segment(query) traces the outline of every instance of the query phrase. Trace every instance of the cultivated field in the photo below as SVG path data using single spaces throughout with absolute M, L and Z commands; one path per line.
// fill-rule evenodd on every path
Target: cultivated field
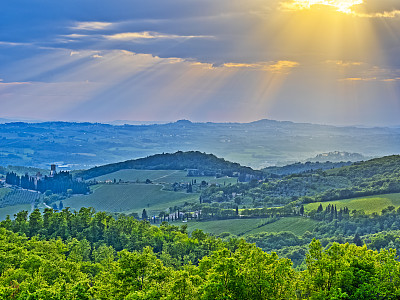
M 195 180 L 199 183 L 204 180 L 210 183 L 217 183 L 221 184 L 236 183 L 238 178 L 231 178 L 225 177 L 221 178 L 209 177 L 187 177 L 187 172 L 180 170 L 144 170 L 126 169 L 97 177 L 96 176 L 96 180 L 101 181 L 114 180 L 115 178 L 118 182 L 120 178 L 122 181 L 139 182 L 144 182 L 148 179 L 156 183 L 189 183 Z
M 10 188 L 0 188 L 0 201 L 8 194 L 12 191 L 11 190 Z
M 349 199 L 333 201 L 323 202 L 310 203 L 305 206 L 305 210 L 308 211 L 315 209 L 317 209 L 321 203 L 324 208 L 330 204 L 332 205 L 336 205 L 337 209 L 348 207 L 350 211 L 355 209 L 358 210 L 362 209 L 367 213 L 372 213 L 376 212 L 379 213 L 385 208 L 392 205 L 397 208 L 400 207 L 400 193 L 394 193 L 392 194 L 385 194 L 373 196 Z
M 72 197 L 63 201 L 64 207 L 70 207 L 78 211 L 82 207 L 92 207 L 99 211 L 118 212 L 131 213 L 135 212 L 141 214 L 142 210 L 146 209 L 149 214 L 156 213 L 182 203 L 189 202 L 198 201 L 198 194 L 190 194 L 178 192 L 162 191 L 162 185 L 150 184 L 100 184 L 92 187 L 93 193 L 89 195 L 82 195 Z
M 267 224 L 270 219 L 266 218 L 260 219 L 242 219 L 222 220 L 198 222 L 190 222 L 186 223 L 190 232 L 196 229 L 200 229 L 207 233 L 220 234 L 224 232 L 228 232 L 237 235 L 244 235 L 242 236 L 263 232 L 271 232 L 290 231 L 297 235 L 301 235 L 308 231 L 312 231 L 318 221 L 311 220 L 311 219 L 296 217 L 290 217 L 286 218 L 282 218 L 275 222 Z

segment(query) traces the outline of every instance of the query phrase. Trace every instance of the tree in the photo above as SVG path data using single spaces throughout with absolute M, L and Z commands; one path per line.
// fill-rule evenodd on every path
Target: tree
M 164 280 L 170 274 L 162 264 L 162 263 L 155 255 L 150 247 L 146 247 L 140 252 L 129 252 L 125 249 L 119 253 L 119 258 L 118 263 L 119 269 L 115 276 L 119 282 L 115 282 L 119 289 L 120 295 L 130 295 L 126 298 L 133 299 L 150 299 L 153 297 L 139 297 L 150 292 L 151 288 L 155 285 L 161 288 Z M 120 299 L 124 299 L 126 297 L 117 297 Z
M 363 244 L 362 239 L 361 241 L 360 234 L 358 233 L 356 233 L 353 240 L 353 243 L 357 245 L 358 246 L 362 246 Z
M 143 220 L 147 220 L 148 218 L 147 212 L 146 209 L 143 209 L 142 214 L 142 218 Z
M 41 213 L 39 209 L 36 209 L 30 214 L 29 219 L 29 232 L 30 236 L 33 236 L 39 233 L 39 232 L 43 227 L 43 219 Z
M 400 275 L 398 262 L 394 260 L 395 255 L 395 251 L 391 250 L 384 250 L 379 252 L 368 250 L 366 246 L 360 247 L 353 244 L 341 244 L 335 243 L 330 247 L 324 249 L 319 241 L 314 240 L 310 245 L 306 260 L 307 267 L 303 274 L 304 278 L 301 283 L 301 290 L 304 298 L 312 299 L 397 299 L 400 293 L 397 284 Z
M 13 231 L 16 232 L 28 234 L 28 211 L 23 210 L 14 215 L 15 217 L 15 221 L 13 225 Z

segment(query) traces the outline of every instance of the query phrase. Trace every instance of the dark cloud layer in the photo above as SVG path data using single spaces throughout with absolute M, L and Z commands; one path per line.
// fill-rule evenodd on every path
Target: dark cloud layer
M 67 1 L 51 1 L 45 0 L 31 1 L 14 0 L 3 3 L 0 18 L 0 41 L 23 43 L 34 43 L 40 46 L 77 49 L 81 48 L 92 49 L 123 49 L 138 52 L 151 53 L 155 55 L 186 57 L 210 59 L 214 53 L 221 61 L 220 52 L 227 54 L 232 41 L 246 34 L 250 26 L 256 26 L 257 19 L 248 14 L 261 6 L 262 0 L 250 0 L 243 6 L 243 1 L 233 0 L 176 0 L 162 1 L 148 0 L 144 1 L 132 0 L 102 1 L 79 1 L 75 0 Z M 103 37 L 107 35 L 129 32 L 142 32 L 148 31 L 174 35 L 191 36 L 215 36 L 215 39 L 205 39 L 201 42 L 197 40 L 156 40 L 106 41 Z M 109 22 L 113 25 L 98 30 L 88 31 L 77 28 L 78 22 Z M 276 4 L 275 0 L 270 1 Z

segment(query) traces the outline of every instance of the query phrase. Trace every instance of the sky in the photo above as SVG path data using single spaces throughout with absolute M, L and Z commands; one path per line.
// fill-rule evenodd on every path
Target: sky
M 118 120 L 143 121 L 171 121 L 186 119 L 197 122 L 248 122 L 265 118 L 279 120 L 339 125 L 387 126 L 400 125 L 400 0 L 139 0 L 2 0 L 0 12 L 0 118 L 102 122 Z

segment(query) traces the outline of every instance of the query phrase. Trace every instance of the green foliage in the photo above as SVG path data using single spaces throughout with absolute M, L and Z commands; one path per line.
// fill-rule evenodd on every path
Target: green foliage
M 9 221 L 14 229 L 25 230 L 30 235 L 38 229 L 40 234 L 27 238 L 0 227 L 0 299 L 164 299 L 200 300 L 207 299 L 382 299 L 398 299 L 400 295 L 400 267 L 395 250 L 369 250 L 366 245 L 359 247 L 353 244 L 335 244 L 325 247 L 317 240 L 312 241 L 308 248 L 303 270 L 294 270 L 289 259 L 281 258 L 275 253 L 266 253 L 255 245 L 236 240 L 226 243 L 198 231 L 192 232 L 192 237 L 188 237 L 184 228 L 163 224 L 160 228 L 125 217 L 114 221 L 104 213 L 96 213 L 91 209 L 83 209 L 73 215 L 67 210 L 57 213 L 48 208 L 43 216 L 36 211 L 28 217 L 27 211 L 19 213 L 16 221 Z M 115 240 L 122 240 L 122 232 L 125 236 L 126 244 L 118 250 L 112 245 L 106 245 L 115 234 Z M 63 227 L 64 219 L 70 234 L 64 236 L 53 233 Z M 395 233 L 391 236 L 376 237 L 371 244 L 377 245 L 378 240 L 388 241 L 399 234 Z M 295 239 L 294 235 L 286 234 L 280 238 L 285 242 Z M 183 254 L 182 263 L 174 263 Z M 113 231 L 112 236 L 107 233 L 108 229 Z M 2 227 L 6 227 L 6 222 L 1 222 Z
M 303 279 L 301 288 L 303 297 L 313 299 L 397 299 L 400 295 L 399 285 L 400 281 L 399 263 L 396 260 L 396 256 L 395 251 L 389 250 L 383 250 L 379 252 L 368 250 L 366 246 L 362 247 L 358 247 L 353 244 L 340 245 L 335 242 L 330 248 L 324 249 L 318 241 L 314 240 L 310 245 L 309 253 L 306 260 L 307 268 L 302 274 Z
M 337 210 L 332 206 L 328 205 L 323 212 L 317 213 L 314 211 L 310 213 L 311 216 L 321 221 L 314 230 L 315 235 L 326 237 L 340 235 L 349 236 L 358 233 L 361 235 L 372 234 L 383 231 L 396 230 L 400 230 L 400 222 L 398 221 L 400 213 L 400 209 L 396 210 L 390 208 L 383 209 L 381 215 L 375 213 L 368 215 L 362 210 L 355 210 L 351 211 L 347 208 Z

